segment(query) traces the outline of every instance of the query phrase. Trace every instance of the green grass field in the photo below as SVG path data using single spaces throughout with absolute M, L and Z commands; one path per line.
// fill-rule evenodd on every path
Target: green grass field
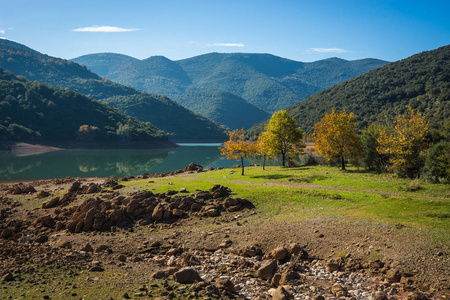
M 301 220 L 313 216 L 322 215 L 384 223 L 395 226 L 407 226 L 412 228 L 430 230 L 449 240 L 450 218 L 450 185 L 421 182 L 400 178 L 393 174 L 379 174 L 371 173 L 352 167 L 345 171 L 333 167 L 321 166 L 291 168 L 275 167 L 266 167 L 266 171 L 259 167 L 247 167 L 243 177 L 239 169 L 226 169 L 173 177 L 152 179 L 153 183 L 149 183 L 145 180 L 137 182 L 121 182 L 131 189 L 149 189 L 155 192 L 163 192 L 169 190 L 178 190 L 183 187 L 192 193 L 197 190 L 207 190 L 217 183 L 230 188 L 241 197 L 248 198 L 266 216 Z

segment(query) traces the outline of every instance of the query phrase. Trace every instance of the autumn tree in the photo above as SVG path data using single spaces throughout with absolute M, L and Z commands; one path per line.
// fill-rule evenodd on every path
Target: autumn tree
M 428 145 L 429 124 L 426 117 L 422 117 L 419 111 L 416 112 L 410 108 L 409 114 L 398 116 L 393 133 L 386 130 L 381 130 L 377 140 L 380 145 L 376 150 L 380 153 L 389 155 L 389 159 L 392 164 L 394 169 L 399 176 L 405 176 L 411 178 L 417 177 L 420 173 L 425 161 L 426 152 Z
M 297 125 L 295 119 L 287 114 L 286 110 L 282 110 L 274 113 L 265 128 L 264 139 L 264 144 L 269 150 L 272 155 L 282 155 L 282 165 L 285 166 L 286 159 L 299 153 L 305 148 L 302 140 L 303 136 L 303 131 Z
M 314 149 L 321 155 L 326 156 L 328 161 L 336 158 L 340 159 L 342 170 L 345 170 L 345 161 L 350 157 L 357 157 L 361 152 L 361 142 L 357 132 L 356 124 L 357 125 L 356 119 L 353 113 L 346 113 L 345 108 L 340 112 L 336 112 L 334 107 L 331 114 L 326 114 L 319 122 L 314 125 L 314 132 L 312 137 L 314 142 Z
M 252 156 L 256 153 L 257 149 L 256 143 L 245 138 L 243 129 L 240 130 L 236 130 L 228 134 L 229 140 L 225 142 L 223 147 L 220 147 L 221 155 L 227 155 L 227 159 L 240 159 L 242 171 L 242 175 L 244 175 L 244 164 L 243 159 Z
M 263 170 L 265 170 L 266 159 L 275 156 L 274 151 L 273 153 L 273 148 L 270 144 L 269 136 L 268 132 L 263 132 L 258 136 L 257 143 L 257 149 L 256 154 L 263 157 Z

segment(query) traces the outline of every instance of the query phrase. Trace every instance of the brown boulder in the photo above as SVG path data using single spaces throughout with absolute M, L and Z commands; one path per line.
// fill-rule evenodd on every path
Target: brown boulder
M 388 297 L 386 293 L 382 291 L 376 291 L 373 295 L 373 300 L 388 300 Z
M 35 196 L 40 199 L 42 198 L 45 198 L 51 195 L 49 192 L 45 191 L 41 191 Z
M 191 284 L 198 281 L 202 281 L 202 280 L 198 273 L 193 269 L 187 268 L 189 269 L 185 269 L 175 272 L 173 275 L 173 277 L 175 281 L 183 284 Z
M 289 254 L 288 250 L 286 248 L 282 247 L 279 247 L 271 251 L 271 257 L 277 260 L 283 260 L 288 258 Z
M 14 234 L 14 231 L 12 229 L 8 228 L 2 230 L 0 235 L 1 237 L 6 239 L 10 237 Z
M 390 283 L 397 283 L 401 281 L 401 276 L 400 272 L 396 269 L 391 269 L 387 271 L 385 276 L 386 280 Z
M 67 249 L 71 249 L 72 247 L 72 245 L 70 241 L 66 241 L 66 240 L 59 239 L 56 243 L 56 246 L 60 248 Z
M 156 279 L 162 279 L 166 278 L 171 275 L 172 275 L 180 269 L 177 267 L 168 267 L 168 268 L 156 272 L 151 275 L 151 278 Z
M 152 219 L 156 221 L 161 220 L 163 219 L 165 211 L 164 207 L 160 202 L 154 209 L 152 215 Z
M 219 290 L 224 291 L 231 293 L 236 293 L 236 290 L 234 285 L 229 279 L 225 278 L 218 278 L 215 283 L 215 285 Z
M 270 260 L 272 261 L 267 261 L 258 269 L 256 273 L 258 278 L 267 279 L 265 280 L 271 279 L 277 268 L 277 261 L 275 260 Z

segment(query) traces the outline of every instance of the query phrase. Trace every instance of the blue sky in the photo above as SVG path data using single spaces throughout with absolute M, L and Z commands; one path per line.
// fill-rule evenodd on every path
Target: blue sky
M 351 60 L 369 57 L 395 61 L 426 50 L 431 50 L 450 43 L 450 0 L 407 1 L 343 0 L 281 0 L 273 1 L 257 0 L 189 1 L 173 0 L 144 1 L 88 0 L 0 0 L 0 36 L 26 45 L 45 54 L 68 59 L 89 53 L 108 52 L 122 53 L 141 59 L 156 55 L 162 55 L 175 60 L 212 52 L 233 52 L 268 53 L 299 61 L 313 61 L 330 57 L 338 57 Z

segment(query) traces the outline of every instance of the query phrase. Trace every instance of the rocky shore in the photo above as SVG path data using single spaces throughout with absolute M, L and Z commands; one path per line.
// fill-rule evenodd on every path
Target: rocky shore
M 200 166 L 192 164 L 182 170 L 164 174 L 146 174 L 136 177 L 87 179 L 71 178 L 0 185 L 0 294 L 2 299 L 27 299 L 29 291 L 47 299 L 58 299 L 61 295 L 69 299 L 80 299 L 87 290 L 111 285 L 111 294 L 105 293 L 105 299 L 313 299 L 409 299 L 445 299 L 450 296 L 445 285 L 435 285 L 419 277 L 417 271 L 400 261 L 396 255 L 372 255 L 380 243 L 374 243 L 369 248 L 364 245 L 383 236 L 355 226 L 350 234 L 348 227 L 336 228 L 336 224 L 314 222 L 293 224 L 275 223 L 260 220 L 251 200 L 240 197 L 227 187 L 217 184 L 206 190 L 189 191 L 182 187 L 162 193 L 153 192 L 148 189 L 135 191 L 121 184 L 130 180 L 152 185 L 152 178 L 206 171 Z M 395 236 L 385 234 L 386 239 L 378 242 L 384 243 Z M 13 294 L 20 287 L 24 290 L 21 295 Z M 391 246 L 384 253 L 399 251 Z M 409 250 L 406 240 L 402 250 Z M 351 239 L 360 239 L 358 243 L 350 243 Z M 67 277 L 78 284 L 66 282 Z M 113 274 L 127 274 L 120 278 Z M 437 257 L 447 258 L 437 252 Z M 367 235 L 359 237 L 363 230 Z M 335 232 L 342 232 L 337 238 Z M 50 282 L 53 289 L 47 288 Z M 60 291 L 57 297 L 54 290 Z

